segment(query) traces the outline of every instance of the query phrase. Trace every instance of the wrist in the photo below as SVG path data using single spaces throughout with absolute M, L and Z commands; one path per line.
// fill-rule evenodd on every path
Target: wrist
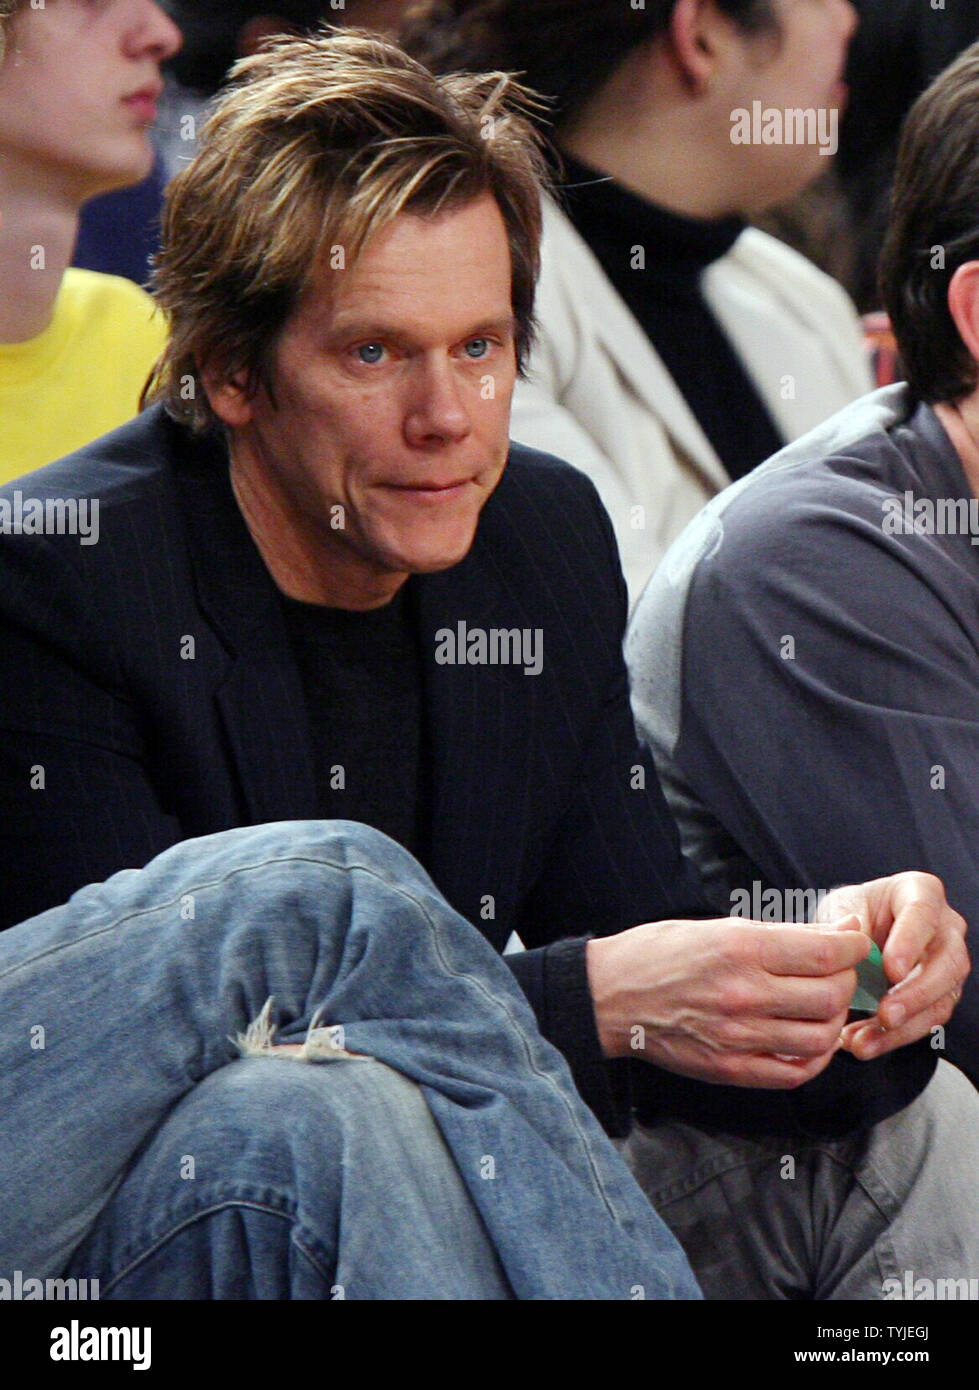
M 630 1054 L 628 1029 L 623 1027 L 615 1009 L 614 1002 L 617 991 L 617 981 L 612 959 L 615 952 L 615 937 L 591 938 L 586 944 L 585 954 L 587 976 L 599 1043 L 604 1056 L 609 1059 L 624 1057 Z

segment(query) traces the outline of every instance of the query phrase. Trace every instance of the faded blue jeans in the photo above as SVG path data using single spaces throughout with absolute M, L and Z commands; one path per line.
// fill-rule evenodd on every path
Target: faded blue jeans
M 451 909 L 413 858 L 390 839 L 362 825 L 317 820 L 243 829 L 181 843 L 141 870 L 126 870 L 0 936 L 0 1276 L 99 1278 L 103 1297 L 697 1298 L 699 1291 L 684 1254 L 575 1090 L 564 1058 L 539 1035 L 531 1009 L 508 969 L 479 932 Z M 306 1056 L 275 1049 L 308 1039 Z M 248 1033 L 247 1056 L 231 1041 Z

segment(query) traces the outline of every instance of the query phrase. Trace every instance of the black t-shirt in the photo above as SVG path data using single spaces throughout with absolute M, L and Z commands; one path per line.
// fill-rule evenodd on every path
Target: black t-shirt
M 304 690 L 314 750 L 314 771 L 320 817 L 360 821 L 388 834 L 416 856 L 423 857 L 424 793 L 422 674 L 407 584 L 387 606 L 362 612 L 310 604 L 281 596 L 286 624 Z

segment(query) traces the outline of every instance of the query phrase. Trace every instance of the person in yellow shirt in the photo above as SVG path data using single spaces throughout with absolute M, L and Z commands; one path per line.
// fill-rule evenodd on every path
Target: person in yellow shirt
M 148 135 L 161 89 L 160 64 L 180 47 L 180 31 L 153 0 L 63 0 L 38 9 L 22 0 L 0 0 L 0 30 L 6 49 L 0 52 L 0 421 L 0 485 L 76 449 L 137 413 L 141 388 L 166 339 L 166 325 L 143 290 L 122 278 L 69 268 L 83 203 L 101 193 L 139 181 L 150 169 L 153 155 Z

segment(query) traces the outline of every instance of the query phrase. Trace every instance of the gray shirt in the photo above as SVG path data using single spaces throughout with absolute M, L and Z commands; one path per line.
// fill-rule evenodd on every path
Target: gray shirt
M 951 442 L 931 407 L 914 403 L 903 384 L 873 393 L 841 412 L 714 499 L 673 545 L 639 603 L 626 641 L 637 723 L 653 753 L 688 853 L 700 864 L 709 898 L 718 912 L 777 920 L 814 904 L 821 890 L 911 868 L 927 869 L 943 877 L 951 903 L 979 928 L 979 510 Z M 972 979 L 947 1031 L 881 1061 L 910 1075 L 923 1048 L 948 1058 L 979 1078 L 979 993 Z

